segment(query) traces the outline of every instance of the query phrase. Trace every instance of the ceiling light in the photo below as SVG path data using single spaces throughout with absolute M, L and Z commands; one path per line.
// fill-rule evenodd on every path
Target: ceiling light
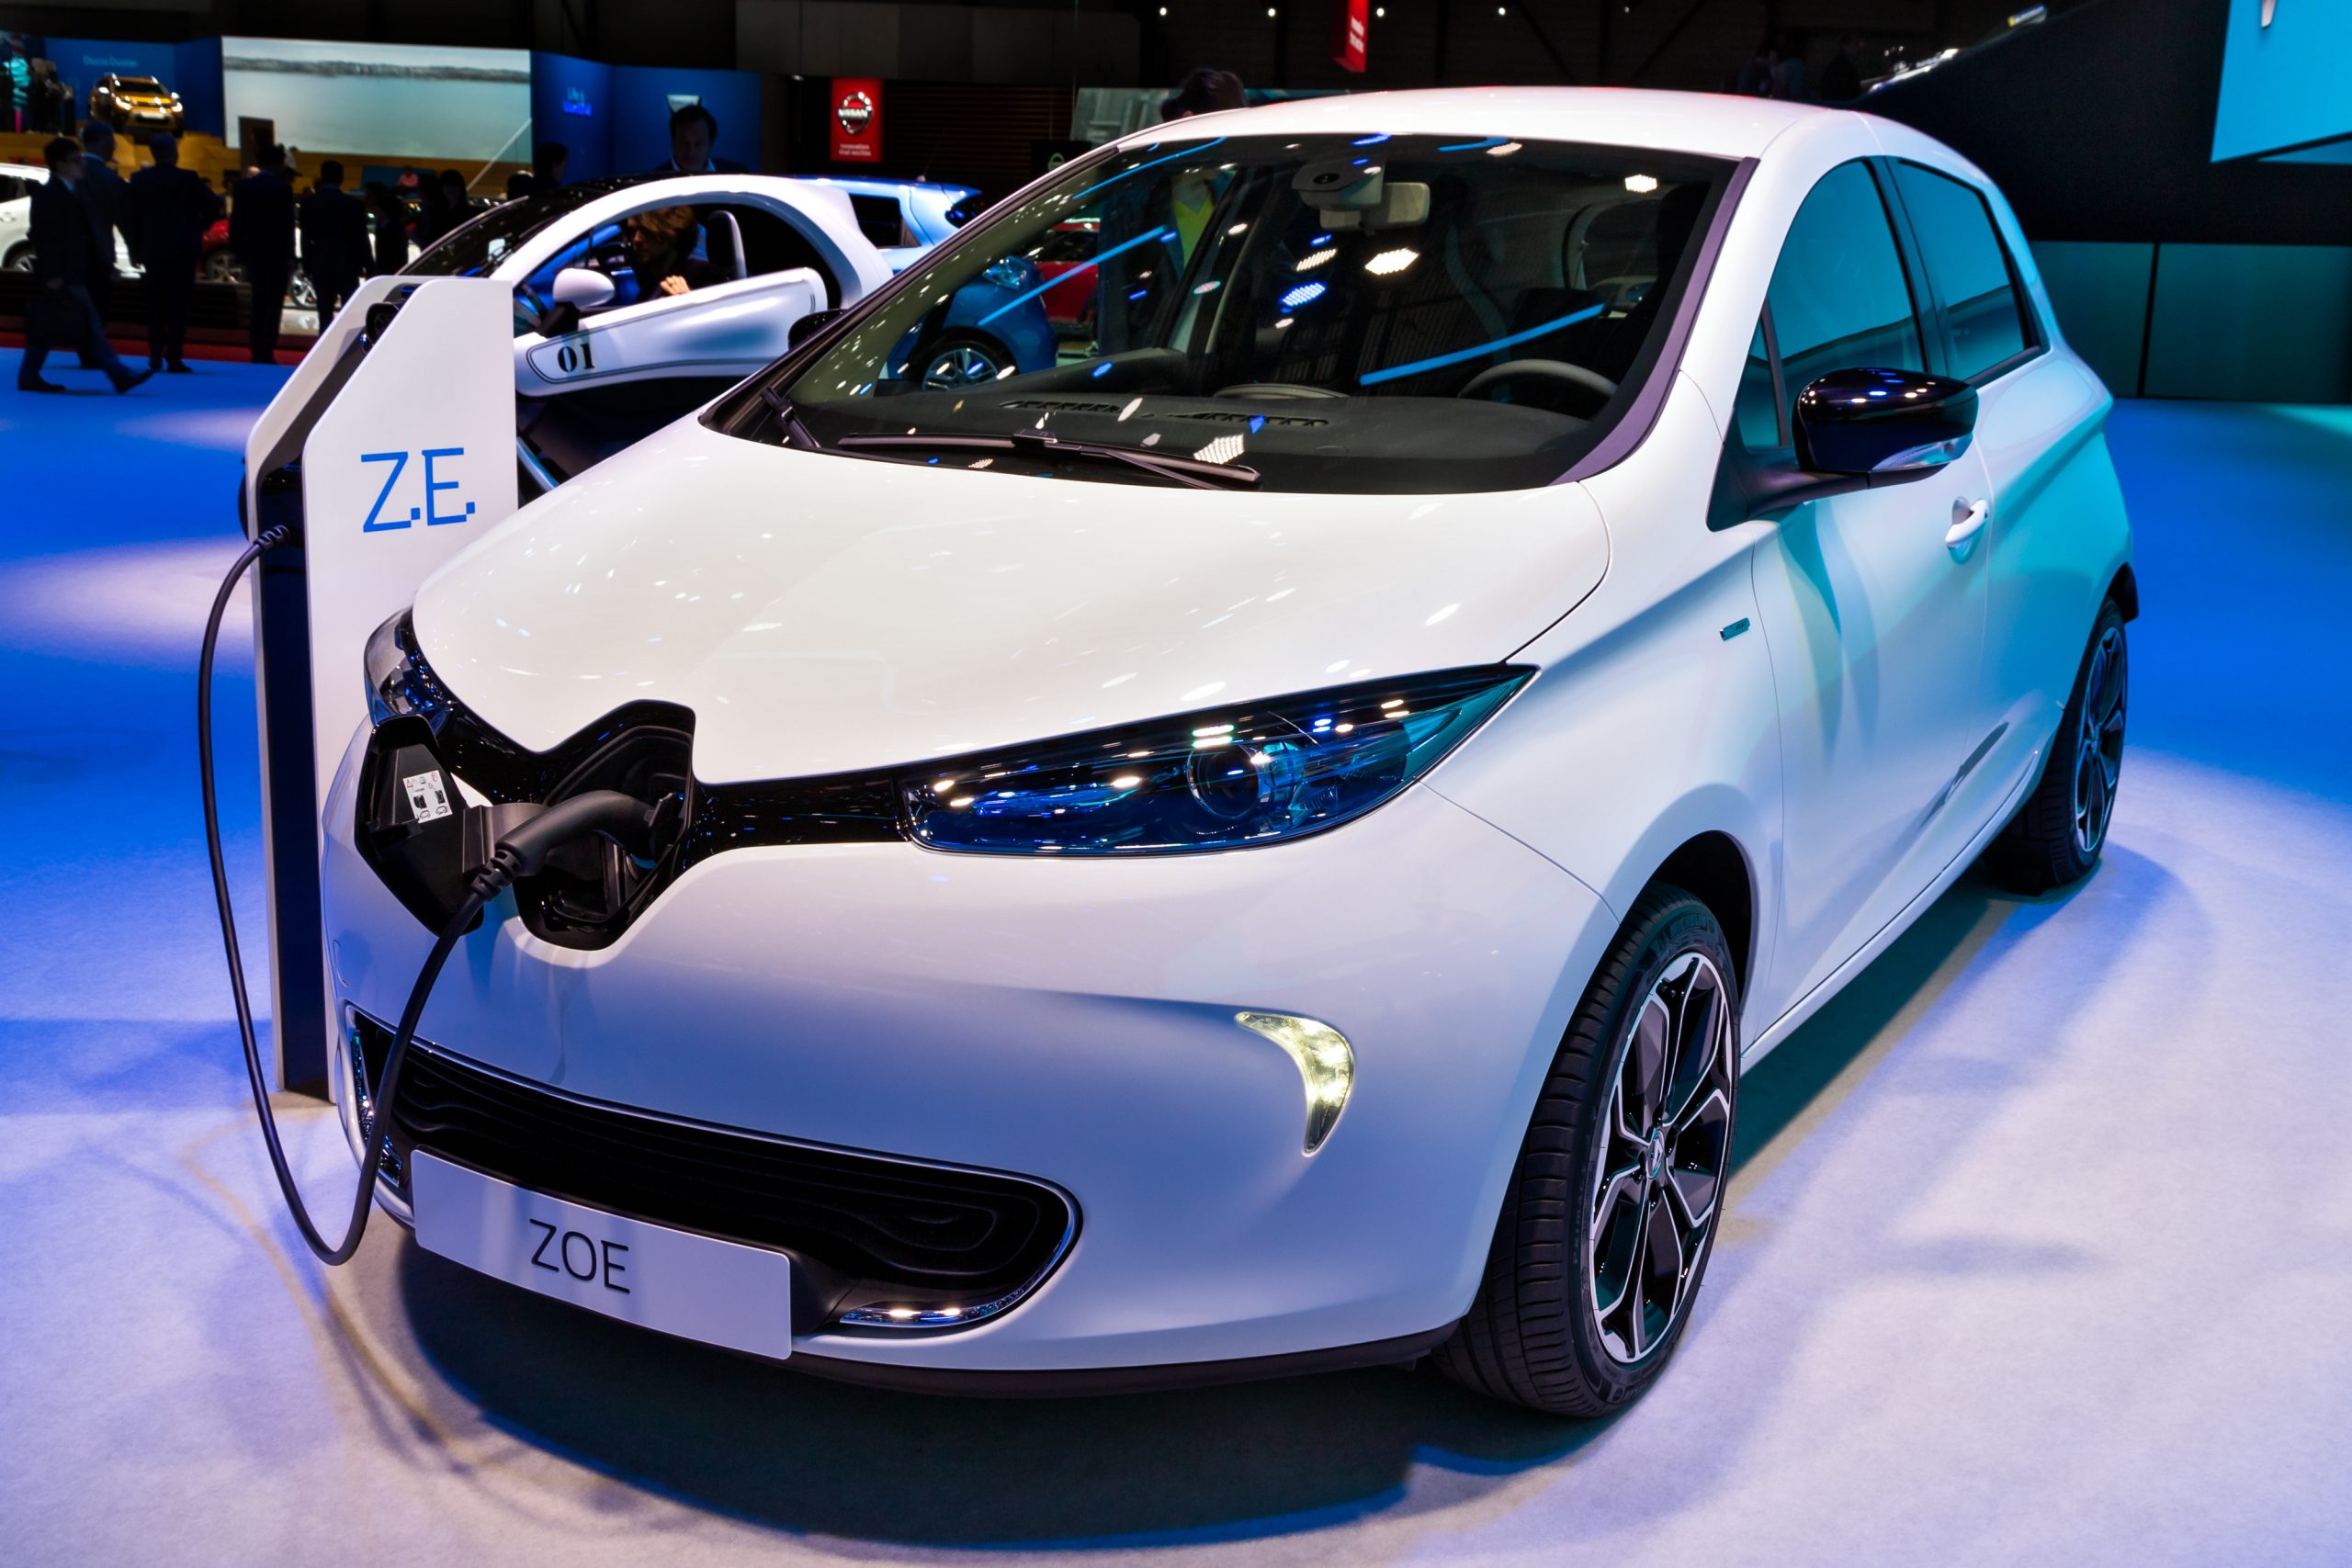
M 1295 270 L 1300 272 L 1308 271 L 1331 260 L 1337 254 L 1335 251 L 1326 249 L 1311 251 L 1300 259 L 1295 265 Z
M 1627 191 L 1636 194 L 1647 194 L 1658 189 L 1658 182 L 1655 176 L 1635 173 L 1625 177 L 1623 185 Z
M 1364 270 L 1375 276 L 1389 276 L 1405 270 L 1419 259 L 1419 253 L 1408 247 L 1401 247 L 1375 254 L 1364 263 Z

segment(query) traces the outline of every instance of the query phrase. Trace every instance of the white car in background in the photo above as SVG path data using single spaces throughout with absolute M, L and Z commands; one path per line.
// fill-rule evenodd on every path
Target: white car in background
M 0 163 L 0 267 L 14 271 L 30 271 L 35 256 L 30 243 L 30 197 L 33 190 L 46 182 L 48 175 L 45 166 Z M 119 231 L 114 235 L 116 272 L 125 275 L 134 274 L 136 268 Z
M 795 322 L 854 302 L 889 278 L 891 268 L 860 231 L 846 195 L 808 182 L 754 175 L 627 177 L 582 182 L 540 197 L 498 205 L 461 225 L 414 258 L 403 273 L 417 276 L 484 276 L 513 283 L 516 295 L 514 359 L 518 411 L 517 452 L 527 495 L 548 490 L 702 403 L 786 352 Z M 658 279 L 637 278 L 622 226 L 631 216 L 676 206 L 693 210 L 695 261 L 716 279 L 680 296 L 662 294 Z
M 1648 1386 L 1690 1324 L 1730 1176 L 1740 1075 L 1848 983 L 1982 852 L 2037 891 L 2086 874 L 2105 841 L 2123 746 L 2132 539 L 2102 431 L 2110 399 L 2063 339 L 2017 221 L 1982 173 L 1928 137 L 1866 116 L 1765 101 L 1628 91 L 1508 89 L 1325 97 L 1161 125 L 1058 168 L 731 394 L 528 507 L 439 570 L 368 649 L 369 724 L 350 741 L 326 809 L 325 907 L 347 1131 L 393 1147 L 378 1198 L 432 1251 L 577 1304 L 854 1380 L 996 1391 L 1135 1386 L 1428 1357 L 1471 1387 L 1562 1415 L 1601 1415 Z M 549 802 L 603 789 L 632 795 L 646 823 L 622 841 L 580 840 L 499 899 L 444 973 L 390 1110 L 361 1129 L 394 1020 L 460 886 L 453 802 Z M 967 284 L 1068 224 L 1092 226 L 1091 307 L 1055 365 L 935 385 L 904 348 Z M 553 281 L 536 238 L 500 265 Z M 520 338 L 521 375 L 571 340 Z

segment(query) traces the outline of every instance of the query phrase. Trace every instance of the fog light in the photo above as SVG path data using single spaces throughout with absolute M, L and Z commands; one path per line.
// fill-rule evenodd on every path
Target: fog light
M 1314 1019 L 1245 1010 L 1236 1015 L 1236 1022 L 1276 1043 L 1291 1056 L 1301 1072 L 1306 1094 L 1305 1153 L 1312 1155 L 1327 1138 L 1346 1104 L 1352 1085 L 1353 1061 L 1350 1042 L 1329 1025 Z

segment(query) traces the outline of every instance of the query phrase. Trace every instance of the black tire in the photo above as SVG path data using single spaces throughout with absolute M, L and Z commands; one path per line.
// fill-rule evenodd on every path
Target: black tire
M 1016 363 L 1011 351 L 994 337 L 978 332 L 959 330 L 946 333 L 931 344 L 922 355 L 919 380 L 922 386 L 937 389 L 987 384 Z
M 1634 1399 L 1659 1375 L 1690 1320 L 1721 1211 L 1737 1104 L 1738 1008 L 1736 971 L 1722 929 L 1704 904 L 1679 888 L 1660 885 L 1645 892 L 1597 971 L 1566 1033 L 1541 1094 L 1505 1197 L 1483 1280 L 1468 1313 L 1432 1357 L 1442 1372 L 1474 1390 L 1555 1416 L 1600 1416 Z M 1668 1011 L 1705 999 L 1720 1012 L 1690 1017 L 1713 1055 L 1655 1086 L 1657 1104 L 1688 1106 L 1687 1132 L 1653 1134 L 1638 1195 L 1627 1204 L 1623 1168 L 1611 1175 L 1600 1163 L 1644 1142 L 1611 1131 L 1618 1088 L 1637 1083 L 1636 1038 L 1655 994 Z M 1648 1280 L 1653 1213 L 1663 1213 L 1674 1244 L 1675 1299 L 1655 1329 L 1636 1275 Z M 1600 1307 L 1611 1269 L 1594 1260 L 1600 1251 L 1618 1252 L 1625 1279 L 1616 1306 Z M 1595 1243 L 1630 1238 L 1633 1256 Z M 1704 1173 L 1702 1217 L 1693 1204 Z
M 2041 776 L 1997 841 L 1991 859 L 2001 878 L 2018 893 L 2038 894 L 2078 881 L 2097 864 L 2107 838 L 2121 762 L 2128 703 L 2129 659 L 2123 614 L 2111 598 L 2102 604 Z

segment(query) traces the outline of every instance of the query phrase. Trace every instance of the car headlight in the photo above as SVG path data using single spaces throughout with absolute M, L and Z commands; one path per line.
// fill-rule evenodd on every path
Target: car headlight
M 1226 849 L 1294 838 L 1349 821 L 1395 796 L 1495 712 L 1533 672 L 1524 668 L 1490 666 L 1330 690 L 1077 735 L 998 754 L 952 761 L 900 781 L 910 831 L 920 843 L 945 851 L 998 853 L 1170 853 Z
M 430 719 L 439 705 L 438 695 L 417 651 L 408 610 L 402 610 L 380 625 L 367 641 L 363 657 L 363 680 L 371 725 L 379 725 L 395 716 L 420 715 Z

